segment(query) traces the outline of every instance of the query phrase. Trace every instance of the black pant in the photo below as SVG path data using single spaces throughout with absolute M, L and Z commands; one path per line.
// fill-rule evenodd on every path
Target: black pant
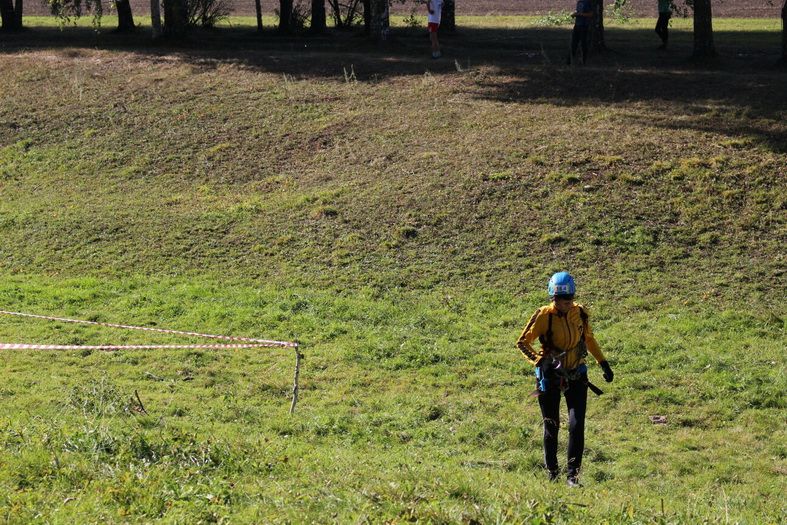
M 664 45 L 666 45 L 668 41 L 668 27 L 669 21 L 671 17 L 671 13 L 659 13 L 659 15 L 655 30 L 657 34 L 661 39 Z
M 581 465 L 584 448 L 584 428 L 587 400 L 587 387 L 586 378 L 575 381 L 569 381 L 569 389 L 564 393 L 569 412 L 568 467 L 568 475 L 578 475 Z M 558 471 L 557 451 L 560 420 L 560 403 L 561 391 L 558 386 L 559 381 L 555 379 L 548 390 L 538 397 L 544 424 L 544 436 L 543 440 L 545 463 L 547 469 L 551 471 Z
M 571 48 L 571 58 L 573 59 L 576 55 L 577 47 L 581 45 L 582 54 L 581 63 L 584 64 L 588 55 L 589 41 L 589 35 L 588 26 L 583 26 L 575 25 L 572 33 Z

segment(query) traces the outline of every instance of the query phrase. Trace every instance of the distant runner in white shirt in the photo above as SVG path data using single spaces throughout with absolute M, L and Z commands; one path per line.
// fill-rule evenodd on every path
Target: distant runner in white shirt
M 430 37 L 432 54 L 432 58 L 436 59 L 441 57 L 441 53 L 437 34 L 441 20 L 441 16 L 443 0 L 427 0 L 428 20 L 428 29 Z

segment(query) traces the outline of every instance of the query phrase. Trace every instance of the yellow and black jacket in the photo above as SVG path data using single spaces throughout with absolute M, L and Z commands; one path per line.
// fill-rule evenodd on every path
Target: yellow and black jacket
M 560 359 L 562 367 L 567 370 L 572 370 L 585 362 L 583 345 L 580 343 L 583 339 L 589 353 L 599 362 L 606 360 L 593 335 L 586 311 L 581 305 L 574 303 L 567 314 L 560 313 L 553 303 L 537 310 L 533 315 L 524 329 L 516 344 L 528 361 L 535 365 L 551 351 L 554 358 L 566 351 Z M 536 339 L 540 340 L 541 348 L 537 351 L 532 346 Z M 552 349 L 548 348 L 551 340 Z

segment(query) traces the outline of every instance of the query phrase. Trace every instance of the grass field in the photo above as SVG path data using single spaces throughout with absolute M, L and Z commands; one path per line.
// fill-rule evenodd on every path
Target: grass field
M 570 13 L 566 10 L 556 10 L 553 17 L 546 15 L 531 15 L 527 16 L 509 15 L 458 15 L 456 19 L 459 28 L 505 28 L 524 29 L 555 24 L 560 14 Z M 714 22 L 714 29 L 724 31 L 757 31 L 778 32 L 782 26 L 779 18 L 717 18 Z M 34 28 L 61 26 L 65 28 L 74 27 L 93 27 L 95 23 L 93 17 L 88 14 L 79 18 L 74 18 L 66 22 L 52 16 L 25 16 L 25 25 Z M 618 29 L 650 29 L 656 22 L 651 18 L 630 18 L 624 21 L 611 17 L 604 23 L 610 27 Z M 219 21 L 218 28 L 246 27 L 256 29 L 256 16 L 232 16 Z M 391 14 L 390 23 L 393 27 L 408 27 L 414 22 L 426 30 L 426 16 L 419 17 L 417 11 L 413 20 L 409 14 Z M 691 18 L 676 17 L 671 20 L 670 27 L 677 30 L 690 31 L 693 23 Z M 117 16 L 110 14 L 105 14 L 99 19 L 101 28 L 110 29 L 117 25 Z M 150 28 L 150 16 L 134 16 L 135 23 L 143 28 Z M 275 27 L 279 19 L 274 16 L 263 16 L 263 26 L 267 28 Z M 327 24 L 332 27 L 333 21 L 329 19 Z
M 781 523 L 785 514 L 785 263 L 787 172 L 787 96 L 784 70 L 774 67 L 780 39 L 776 20 L 717 22 L 721 59 L 709 65 L 689 62 L 692 35 L 676 23 L 672 51 L 658 55 L 648 22 L 609 28 L 610 51 L 583 68 L 562 66 L 569 31 L 510 17 L 493 26 L 468 17 L 458 35 L 444 38 L 447 59 L 430 61 L 423 29 L 397 27 L 395 43 L 372 49 L 350 34 L 285 39 L 268 32 L 257 38 L 242 24 L 201 35 L 185 45 L 148 47 L 146 34 L 121 37 L 84 28 L 38 28 L 1 42 L 0 68 L 0 309 L 168 328 L 302 341 L 304 355 L 299 408 L 288 415 L 293 358 L 282 350 L 129 352 L 5 352 L 0 390 L 0 518 L 9 523 L 382 523 Z M 616 370 L 616 380 L 590 402 L 582 490 L 547 484 L 541 465 L 541 426 L 531 373 L 513 344 L 532 310 L 545 302 L 546 278 L 561 268 L 574 272 L 602 348 Z M 183 343 L 183 339 L 0 317 L 0 341 L 69 344 Z M 651 424 L 652 415 L 666 415 L 667 425 Z M 594 364 L 590 380 L 602 382 Z

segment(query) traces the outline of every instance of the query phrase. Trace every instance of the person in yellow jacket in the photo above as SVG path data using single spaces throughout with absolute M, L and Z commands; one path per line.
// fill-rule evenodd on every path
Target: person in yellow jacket
M 516 344 L 526 359 L 535 366 L 539 402 L 544 424 L 544 435 L 543 440 L 545 464 L 551 481 L 558 480 L 559 470 L 557 455 L 558 433 L 560 422 L 560 396 L 564 394 L 569 413 L 568 465 L 568 485 L 574 487 L 580 486 L 578 479 L 584 447 L 584 427 L 588 387 L 599 393 L 598 389 L 588 382 L 585 356 L 589 352 L 603 369 L 603 377 L 608 382 L 613 381 L 613 373 L 593 335 L 586 309 L 573 301 L 576 289 L 572 276 L 567 272 L 558 272 L 551 277 L 548 284 L 548 292 L 552 301 L 549 305 L 539 308 L 529 320 Z M 538 349 L 532 347 L 537 339 L 542 346 Z

